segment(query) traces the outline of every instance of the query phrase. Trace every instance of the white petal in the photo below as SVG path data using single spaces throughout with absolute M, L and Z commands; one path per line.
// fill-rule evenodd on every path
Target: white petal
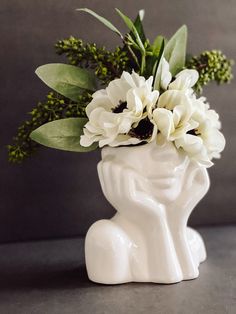
M 203 148 L 203 142 L 201 138 L 197 136 L 193 135 L 187 134 L 186 135 L 182 137 L 175 140 L 175 144 L 177 148 L 182 148 L 188 153 L 193 156 L 194 155 L 200 152 Z
M 176 79 L 169 85 L 169 89 L 176 90 L 185 90 L 190 88 L 194 86 L 198 80 L 199 76 L 198 72 L 196 70 L 192 70 L 186 69 L 180 72 L 176 75 Z
M 107 87 L 106 90 L 108 96 L 110 100 L 113 105 L 113 107 L 115 107 L 121 102 L 127 101 L 126 100 L 126 95 L 129 89 L 130 89 L 130 85 L 124 80 L 120 79 L 116 79 L 112 81 L 111 81 Z
M 121 134 L 117 136 L 109 145 L 109 146 L 113 147 L 125 145 L 135 145 L 141 142 L 141 140 L 137 138 L 131 137 L 128 135 Z
M 135 88 L 130 90 L 129 90 L 127 94 L 127 105 L 128 109 L 133 111 L 135 115 L 139 114 L 143 112 L 144 106 L 141 99 L 140 98 L 138 94 L 139 90 L 140 89 Z
M 147 87 L 149 92 L 151 92 L 152 88 L 153 80 L 153 76 L 151 76 L 147 79 L 149 80 L 146 80 L 145 84 Z
M 141 76 L 140 76 L 134 71 L 133 70 L 131 75 L 130 73 L 124 71 L 122 74 L 121 79 L 122 79 L 131 87 L 129 88 L 141 87 L 144 83 L 145 85 L 145 78 Z
M 86 113 L 88 117 L 89 118 L 92 111 L 97 108 L 100 107 L 101 107 L 108 111 L 111 111 L 114 106 L 107 95 L 100 95 L 97 97 L 92 99 L 92 101 L 87 105 L 86 109 Z
M 192 107 L 191 103 L 190 98 L 185 95 L 182 91 L 172 90 L 166 90 L 159 98 L 158 103 L 158 107 L 162 108 L 166 108 L 170 110 L 171 110 L 178 105 L 182 105 L 187 106 L 191 108 Z
M 171 111 L 168 110 L 163 108 L 158 108 L 154 110 L 153 114 L 153 118 L 156 124 L 159 131 L 168 139 L 170 135 L 174 130 L 173 116 Z
M 225 139 L 222 133 L 218 130 L 214 128 L 213 129 L 209 129 L 208 133 L 206 135 L 204 142 L 209 153 L 211 156 L 213 153 L 213 157 L 218 156 L 219 156 L 220 152 L 221 152 L 224 150 L 225 144 Z
M 84 147 L 88 147 L 92 145 L 94 142 L 93 140 L 88 137 L 84 135 L 81 135 L 80 140 L 80 145 Z
M 172 77 L 171 72 L 169 70 L 169 64 L 166 60 L 165 58 L 162 59 L 161 70 L 161 84 L 160 84 L 162 89 L 166 90 L 168 86 L 171 81 Z

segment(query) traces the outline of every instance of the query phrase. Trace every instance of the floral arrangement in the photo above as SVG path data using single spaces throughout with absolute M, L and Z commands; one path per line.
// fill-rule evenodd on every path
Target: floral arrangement
M 212 166 L 212 158 L 218 158 L 225 145 L 224 135 L 220 131 L 221 125 L 218 114 L 209 107 L 206 98 L 200 96 L 203 87 L 211 81 L 215 81 L 220 84 L 230 82 L 232 78 L 232 60 L 228 60 L 221 51 L 216 50 L 203 52 L 200 56 L 186 57 L 187 33 L 187 26 L 183 26 L 168 40 L 162 36 L 157 36 L 153 43 L 148 40 L 144 32 L 142 21 L 144 17 L 144 10 L 139 11 L 137 18 L 133 21 L 116 8 L 118 13 L 128 28 L 127 34 L 123 35 L 112 23 L 88 9 L 77 9 L 92 15 L 121 38 L 122 45 L 110 51 L 93 43 L 89 44 L 73 37 L 56 42 L 56 50 L 58 54 L 67 56 L 69 64 L 47 64 L 39 67 L 36 71 L 37 76 L 52 89 L 48 95 L 46 102 L 40 102 L 30 113 L 31 119 L 26 121 L 20 126 L 13 145 L 8 145 L 9 161 L 20 162 L 37 148 L 37 143 L 50 147 L 69 151 L 82 152 L 90 151 L 106 145 L 113 146 L 141 145 L 154 141 L 171 141 L 178 149 L 183 151 L 193 160 L 207 167 Z

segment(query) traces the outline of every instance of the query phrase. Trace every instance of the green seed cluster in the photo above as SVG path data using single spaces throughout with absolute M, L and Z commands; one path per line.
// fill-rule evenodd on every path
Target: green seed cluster
M 114 51 L 110 51 L 103 47 L 99 47 L 94 43 L 90 44 L 86 43 L 86 44 L 80 39 L 75 38 L 72 36 L 67 39 L 61 40 L 57 42 L 55 46 L 57 54 L 61 55 L 65 54 L 70 64 L 87 68 L 91 68 L 94 72 L 103 85 L 107 85 L 110 81 L 116 78 L 121 76 L 123 70 L 129 71 L 130 67 L 130 61 L 126 50 L 120 47 L 116 47 Z
M 226 58 L 226 57 L 221 51 L 217 50 L 210 51 L 205 51 L 197 57 L 195 56 L 186 63 L 186 68 L 195 69 L 199 72 L 199 79 L 195 87 L 196 91 L 201 94 L 203 86 L 207 85 L 211 81 L 216 81 L 217 84 L 228 83 L 233 79 L 232 69 L 233 61 Z
M 59 119 L 73 117 L 86 117 L 85 109 L 86 105 L 90 102 L 91 96 L 86 92 L 80 96 L 78 103 L 74 103 L 69 100 L 61 95 L 57 94 L 51 91 L 47 96 L 46 101 L 38 103 L 36 107 L 29 113 L 30 119 L 24 122 L 18 129 L 17 135 L 13 139 L 13 144 L 8 146 L 8 151 L 9 161 L 14 163 L 18 163 L 22 162 L 25 158 L 30 156 L 39 146 L 36 142 L 32 141 L 29 136 L 31 132 L 40 126 L 48 122 L 53 121 Z

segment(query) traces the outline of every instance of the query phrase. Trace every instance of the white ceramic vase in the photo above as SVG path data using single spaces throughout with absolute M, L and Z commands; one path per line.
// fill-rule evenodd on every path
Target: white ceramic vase
M 87 234 L 85 244 L 85 251 L 86 265 L 89 278 L 94 282 L 106 284 L 117 284 L 129 282 L 151 282 L 168 284 L 199 277 L 199 264 L 206 259 L 206 252 L 203 240 L 197 231 L 187 227 L 187 221 L 193 209 L 206 193 L 209 187 L 209 177 L 206 169 L 191 161 L 185 154 L 178 151 L 171 142 L 160 145 L 153 142 L 148 144 L 132 147 L 120 147 L 114 148 L 108 147 L 102 148 L 102 159 L 98 165 L 98 173 L 104 195 L 117 212 L 111 220 L 100 220 L 92 225 Z

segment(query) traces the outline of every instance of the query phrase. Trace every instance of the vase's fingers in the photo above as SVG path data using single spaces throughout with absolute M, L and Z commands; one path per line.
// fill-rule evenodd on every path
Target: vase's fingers
M 202 187 L 202 191 L 204 194 L 205 196 L 205 192 L 206 194 L 209 188 L 210 184 L 208 173 L 206 169 L 206 168 L 201 167 L 197 173 L 196 174 L 195 178 L 196 184 L 198 184 L 199 188 L 200 186 Z
M 105 182 L 103 172 L 103 161 L 100 161 L 97 166 L 99 180 L 101 185 L 102 191 L 105 196 L 106 198 L 107 196 L 106 197 L 107 192 L 106 194 Z
M 206 193 L 209 187 L 209 178 L 206 169 L 202 167 L 198 167 L 194 165 L 190 165 L 185 177 L 185 181 L 183 184 L 183 190 L 178 199 L 174 202 L 169 211 L 169 213 L 172 217 L 174 221 L 178 221 L 180 219 L 186 224 L 190 214 L 194 208 Z
M 183 189 L 187 191 L 192 188 L 192 185 L 197 172 L 199 168 L 197 168 L 195 164 L 191 163 L 190 164 L 186 172 L 187 176 L 186 180 L 186 184 L 184 186 L 183 184 Z
M 125 195 L 129 203 L 133 205 L 130 209 L 135 209 L 135 215 L 139 215 L 139 217 L 143 217 L 144 219 L 149 220 L 156 219 L 160 217 L 160 211 L 157 203 L 148 193 L 141 191 L 139 183 L 142 178 L 139 174 L 136 173 L 131 169 L 126 168 L 126 170 L 121 179 L 121 197 Z
M 114 192 L 120 200 L 125 195 L 122 195 L 122 183 L 121 181 L 123 169 L 122 168 L 118 163 L 112 162 L 110 166 L 110 174 L 111 182 L 110 186 L 113 190 L 113 194 Z
M 117 204 L 121 202 L 122 196 L 124 199 L 124 195 L 122 195 L 121 190 L 121 176 L 122 168 L 118 163 L 111 161 L 109 162 L 107 162 L 106 169 L 105 169 L 107 177 L 109 177 L 108 181 L 107 182 L 108 188 L 108 192 L 112 197 L 116 199 Z
M 111 205 L 117 209 L 121 206 L 122 201 L 122 197 L 123 197 L 120 190 L 120 185 L 121 185 L 120 181 L 120 177 L 121 167 L 116 163 L 112 161 L 104 161 L 101 166 L 102 170 L 103 186 L 104 184 L 105 195 L 107 199 L 111 204 Z
M 101 185 L 104 195 L 108 201 L 109 202 L 113 205 L 112 194 L 111 196 L 110 185 L 110 179 L 109 174 L 110 162 L 106 161 L 103 161 L 99 163 L 98 167 L 99 173 L 99 177 Z
M 198 168 L 194 173 L 194 177 L 192 182 L 192 186 L 188 192 L 186 192 L 186 196 L 188 194 L 191 196 L 194 192 L 194 197 L 192 197 L 192 200 L 189 205 L 189 210 L 192 211 L 193 209 L 197 204 L 204 196 L 207 192 L 209 188 L 209 179 L 207 171 L 205 168 L 201 167 L 202 168 Z
M 135 172 L 128 168 L 123 168 L 121 174 L 120 180 L 121 196 L 124 195 L 125 195 L 128 200 L 132 202 L 135 202 L 136 198 L 136 191 L 135 176 Z
M 204 195 L 206 193 L 209 186 L 209 180 L 206 169 L 195 164 L 190 164 L 186 172 L 185 181 L 183 185 L 183 191 L 177 201 L 173 205 L 170 211 L 168 211 L 168 222 L 174 242 L 176 250 L 179 260 L 183 274 L 184 279 L 190 279 L 198 277 L 198 261 L 196 261 L 193 255 L 187 238 L 186 227 L 189 216 L 196 205 Z
M 192 253 L 187 237 L 186 231 L 186 227 L 182 228 L 178 228 L 172 227 L 169 224 L 176 251 L 179 261 L 180 266 L 182 270 L 183 275 L 183 279 L 187 280 L 188 279 L 192 279 L 198 277 L 199 272 L 198 267 L 198 261 L 196 261 Z
M 197 185 L 199 190 L 205 190 L 207 191 L 209 187 L 209 179 L 207 171 L 204 167 L 196 167 L 196 165 L 192 164 L 190 164 L 188 172 L 189 174 L 188 173 L 187 181 L 185 185 L 183 185 L 185 191 L 188 192 L 192 189 L 193 184 Z

